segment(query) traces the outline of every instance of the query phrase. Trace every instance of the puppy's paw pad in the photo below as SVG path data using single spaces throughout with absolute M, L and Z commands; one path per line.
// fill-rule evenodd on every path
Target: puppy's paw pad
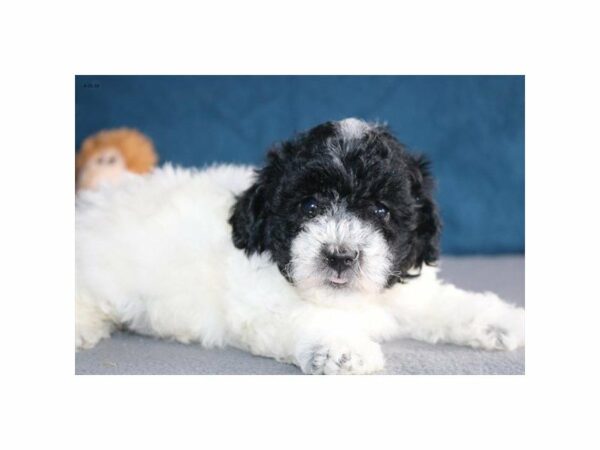
M 508 314 L 495 320 L 489 321 L 486 325 L 482 327 L 482 331 L 479 339 L 481 347 L 491 350 L 513 350 L 524 345 L 524 309 L 515 309 Z
M 509 331 L 501 326 L 493 325 L 489 325 L 484 332 L 485 336 L 484 341 L 490 348 L 499 349 L 504 349 L 509 339 Z
M 383 369 L 384 363 L 384 359 L 380 346 L 375 343 L 368 343 L 359 347 L 352 347 L 345 345 L 320 345 L 312 349 L 306 359 L 306 364 L 303 364 L 303 372 L 311 374 L 363 374 L 375 372 Z
M 90 328 L 86 329 L 80 328 L 76 330 L 75 337 L 75 351 L 84 350 L 93 348 L 99 341 L 110 336 L 110 330 L 107 326 L 102 328 L 96 328 L 98 329 Z
M 100 339 L 87 339 L 81 335 L 77 335 L 75 341 L 75 349 L 76 351 L 80 350 L 84 350 L 93 348 L 99 340 Z

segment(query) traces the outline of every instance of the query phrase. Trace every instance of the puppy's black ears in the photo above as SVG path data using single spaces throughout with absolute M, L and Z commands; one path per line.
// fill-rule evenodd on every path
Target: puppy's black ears
M 423 264 L 432 265 L 438 260 L 440 251 L 440 238 L 442 226 L 436 203 L 433 197 L 435 186 L 434 180 L 430 170 L 430 162 L 423 156 L 412 156 L 409 166 L 411 177 L 411 192 L 414 201 L 415 219 L 415 236 L 413 241 L 412 256 L 413 267 L 420 268 Z
M 232 237 L 234 245 L 248 254 L 261 253 L 266 250 L 268 246 L 266 229 L 272 191 L 275 187 L 281 171 L 280 156 L 278 149 L 272 149 L 267 155 L 267 165 L 257 172 L 256 181 L 237 198 L 230 215 L 229 223 L 232 227 Z
M 256 183 L 239 196 L 233 207 L 229 221 L 232 228 L 232 237 L 234 245 L 239 249 L 243 249 L 249 254 L 256 253 L 261 253 L 264 249 L 264 243 L 262 239 L 264 226 L 263 212 L 265 204 L 265 198 L 263 188 L 260 183 Z

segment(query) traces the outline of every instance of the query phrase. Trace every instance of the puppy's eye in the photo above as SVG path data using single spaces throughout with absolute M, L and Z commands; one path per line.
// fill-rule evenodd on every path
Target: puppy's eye
M 374 207 L 373 211 L 376 216 L 382 219 L 387 219 L 389 216 L 389 212 L 388 208 L 383 205 L 377 203 Z
M 318 211 L 319 206 L 317 201 L 314 197 L 309 197 L 301 202 L 301 206 L 302 210 L 306 216 L 311 217 L 311 218 L 316 216 Z

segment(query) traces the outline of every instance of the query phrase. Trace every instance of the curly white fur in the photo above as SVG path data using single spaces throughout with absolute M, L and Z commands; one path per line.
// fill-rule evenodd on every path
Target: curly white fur
M 438 280 L 435 268 L 425 267 L 420 277 L 373 294 L 370 290 L 302 290 L 287 282 L 267 254 L 248 257 L 233 245 L 227 220 L 235 196 L 251 184 L 254 174 L 250 167 L 222 165 L 195 172 L 166 166 L 145 177 L 133 176 L 118 187 L 79 194 L 76 213 L 76 349 L 89 348 L 108 336 L 115 327 L 125 327 L 139 333 L 187 342 L 198 342 L 207 347 L 229 345 L 298 365 L 305 373 L 369 373 L 384 369 L 384 358 L 378 342 L 399 337 L 410 337 L 430 342 L 447 342 L 487 349 L 514 349 L 524 344 L 524 311 L 501 301 L 495 294 L 467 292 Z M 333 225 L 364 233 L 361 223 L 340 221 L 321 225 L 324 232 Z M 379 262 L 385 266 L 385 257 L 381 255 L 384 242 L 374 239 L 372 251 L 380 253 Z M 310 249 L 302 249 L 303 242 L 300 238 L 296 244 L 296 259 L 310 254 Z M 364 268 L 374 274 L 379 273 L 372 268 Z

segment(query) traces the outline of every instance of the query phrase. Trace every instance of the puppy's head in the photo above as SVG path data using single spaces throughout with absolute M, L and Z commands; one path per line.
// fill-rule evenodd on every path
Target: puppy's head
M 266 166 L 258 171 L 255 183 L 236 200 L 230 219 L 234 245 L 250 254 L 268 252 L 284 276 L 299 289 L 349 293 L 354 291 L 374 293 L 412 276 L 425 264 L 432 264 L 437 260 L 440 224 L 435 203 L 432 198 L 433 182 L 424 159 L 409 154 L 386 127 L 354 119 L 322 124 L 269 151 Z

